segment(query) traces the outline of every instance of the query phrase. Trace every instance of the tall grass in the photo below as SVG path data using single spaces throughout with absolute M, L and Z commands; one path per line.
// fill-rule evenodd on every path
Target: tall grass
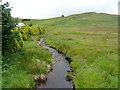
M 7 64 L 4 63 L 6 62 L 4 62 L 3 67 L 3 76 L 2 87 L 5 88 L 32 88 L 34 85 L 34 80 L 33 75 L 36 74 L 46 73 L 48 68 L 47 67 L 46 65 L 51 63 L 51 56 L 47 50 L 42 49 L 42 48 L 38 43 L 37 41 L 25 41 L 23 48 L 20 52 L 16 53 L 10 57 L 10 55 L 8 58 L 4 58 L 4 60 L 3 61 L 7 61 Z M 9 64 L 8 66 L 8 62 L 10 62 Z
M 77 72 L 75 78 L 74 76 L 74 81 L 76 88 L 91 88 L 89 87 L 96 88 L 117 88 L 118 86 L 118 52 L 117 33 L 116 35 L 112 34 L 103 34 L 99 35 L 93 34 L 88 36 L 83 34 L 77 35 L 70 33 L 72 34 L 67 35 L 62 32 L 64 34 L 55 36 L 55 35 L 47 37 L 46 38 L 46 43 L 54 47 L 55 47 L 61 51 L 63 51 L 68 56 L 72 59 L 72 61 L 71 65 L 76 72 Z

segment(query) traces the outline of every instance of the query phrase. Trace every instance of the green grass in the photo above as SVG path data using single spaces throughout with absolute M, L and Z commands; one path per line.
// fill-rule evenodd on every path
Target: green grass
M 5 88 L 31 88 L 33 87 L 35 82 L 33 76 L 35 74 L 47 73 L 47 69 L 48 69 L 46 65 L 51 63 L 51 56 L 49 52 L 47 50 L 43 49 L 42 48 L 38 43 L 38 42 L 34 40 L 32 41 L 25 41 L 24 44 L 23 48 L 20 52 L 16 53 L 13 55 L 3 59 L 5 61 L 3 65 L 3 72 L 2 87 Z M 9 64 L 8 66 L 8 62 L 10 62 Z
M 25 23 L 29 23 L 32 22 L 34 26 L 35 25 L 37 26 L 41 26 L 46 29 L 46 33 L 42 36 L 45 38 L 45 42 L 51 46 L 55 47 L 66 54 L 66 55 L 72 59 L 71 65 L 76 72 L 76 74 L 73 79 L 75 84 L 76 89 L 77 88 L 117 88 L 118 86 L 118 24 L 117 17 L 116 15 L 112 15 L 99 13 L 100 14 L 96 13 L 90 12 L 92 13 L 86 13 L 73 15 L 66 17 L 59 17 L 51 19 L 41 20 L 32 20 Z

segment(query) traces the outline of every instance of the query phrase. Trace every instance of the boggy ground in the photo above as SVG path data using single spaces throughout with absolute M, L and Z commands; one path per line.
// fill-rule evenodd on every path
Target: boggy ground
M 117 88 L 118 86 L 118 24 L 117 17 L 116 15 L 112 15 L 100 13 L 96 13 L 92 12 L 90 13 L 86 13 L 73 15 L 66 17 L 60 17 L 51 19 L 41 20 L 31 20 L 30 22 L 26 22 L 26 23 L 30 23 L 31 21 L 34 25 L 39 26 L 41 26 L 46 29 L 45 35 L 42 36 L 46 39 L 45 43 L 58 49 L 58 50 L 63 52 L 72 60 L 71 65 L 76 72 L 76 74 L 73 78 L 75 85 L 76 88 Z

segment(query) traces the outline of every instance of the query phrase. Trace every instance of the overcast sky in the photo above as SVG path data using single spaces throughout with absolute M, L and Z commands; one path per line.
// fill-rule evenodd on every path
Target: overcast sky
M 47 18 L 58 17 L 62 15 L 62 14 L 65 15 L 77 14 L 87 12 L 96 12 L 100 13 L 98 12 L 113 14 L 118 14 L 118 3 L 120 0 L 2 0 L 3 2 L 4 3 L 8 1 L 13 8 L 12 11 L 12 16 L 15 17 L 24 18 L 39 19 L 43 19 Z

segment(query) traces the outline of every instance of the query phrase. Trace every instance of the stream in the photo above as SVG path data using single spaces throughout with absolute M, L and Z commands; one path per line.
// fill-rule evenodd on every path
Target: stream
M 64 54 L 60 53 L 55 49 L 48 46 L 44 43 L 44 38 L 40 38 L 40 41 L 39 42 L 44 49 L 48 49 L 49 51 L 52 55 L 52 60 L 53 64 L 52 67 L 52 71 L 50 71 L 47 75 L 47 79 L 45 83 L 37 86 L 37 88 L 71 88 L 71 90 L 73 89 L 73 85 L 72 81 L 66 81 L 66 77 L 65 79 L 68 70 L 70 70 L 70 66 L 68 61 L 66 60 L 66 56 Z

